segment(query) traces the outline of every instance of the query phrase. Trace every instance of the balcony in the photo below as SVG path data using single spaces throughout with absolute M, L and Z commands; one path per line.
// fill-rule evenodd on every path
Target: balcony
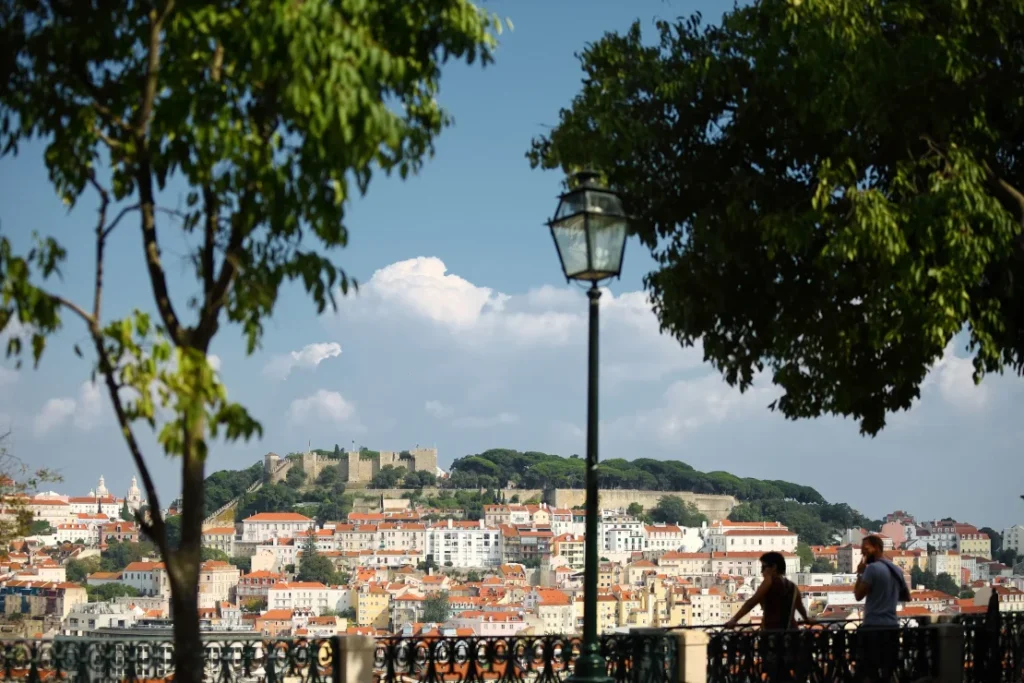
M 580 648 L 579 638 L 556 636 L 470 637 L 396 637 L 376 639 L 356 635 L 320 639 L 288 640 L 210 639 L 205 641 L 205 680 L 225 683 L 331 683 L 338 681 L 366 683 L 447 683 L 476 682 L 562 683 L 570 676 Z M 687 628 L 678 630 L 640 629 L 601 638 L 610 678 L 617 683 L 857 683 L 870 675 L 863 664 L 866 642 L 854 623 L 840 622 L 791 632 L 766 632 L 750 629 Z M 886 632 L 898 649 L 887 682 L 988 683 L 1024 683 L 1024 614 L 1016 613 L 992 620 L 983 615 L 904 626 Z M 161 638 L 137 637 L 133 639 L 77 639 L 0 641 L 0 679 L 40 683 L 48 681 L 73 681 L 77 683 L 170 680 L 173 676 L 173 645 Z

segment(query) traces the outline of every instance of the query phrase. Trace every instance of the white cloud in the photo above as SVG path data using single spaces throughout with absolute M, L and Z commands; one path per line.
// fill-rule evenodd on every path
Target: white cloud
M 341 346 L 335 342 L 310 343 L 298 351 L 293 351 L 273 357 L 264 368 L 264 374 L 279 380 L 285 380 L 295 368 L 314 369 L 325 360 L 339 356 L 342 352 Z
M 454 412 L 453 408 L 435 400 L 431 400 L 426 402 L 424 407 L 426 412 L 433 417 L 440 419 L 445 419 L 451 417 Z
M 468 416 L 455 418 L 452 422 L 452 426 L 461 429 L 484 429 L 507 425 L 515 424 L 519 422 L 519 416 L 515 414 L 506 412 L 499 413 L 499 414 L 487 417 Z
M 86 382 L 81 386 L 74 414 L 74 426 L 82 430 L 88 431 L 97 425 L 101 416 L 103 400 L 99 385 L 91 382 Z
M 558 349 L 583 345 L 586 339 L 588 320 L 588 299 L 580 288 L 545 285 L 514 296 L 474 284 L 459 276 L 448 272 L 445 263 L 436 257 L 418 257 L 389 265 L 376 271 L 356 295 L 345 298 L 341 305 L 341 315 L 364 322 L 368 319 L 392 321 L 403 327 L 412 320 L 443 336 L 446 342 L 478 353 L 520 353 L 538 349 Z M 601 315 L 602 372 L 605 380 L 613 385 L 623 382 L 656 380 L 672 372 L 697 366 L 703 361 L 701 348 L 684 349 L 671 337 L 662 335 L 646 293 L 630 292 L 617 295 L 602 289 Z M 344 325 L 339 333 L 351 327 Z
M 316 422 L 331 423 L 346 423 L 349 428 L 357 426 L 355 405 L 346 399 L 338 392 L 321 389 L 306 397 L 293 400 L 288 411 L 290 423 L 298 425 L 308 425 Z
M 220 357 L 216 355 L 207 355 L 207 360 L 211 368 L 216 372 L 220 372 L 222 365 L 222 361 Z
M 655 407 L 619 417 L 603 423 L 603 427 L 613 432 L 618 436 L 640 438 L 649 437 L 666 445 L 676 444 L 681 439 L 705 426 L 757 413 L 768 414 L 767 406 L 780 394 L 780 390 L 770 384 L 767 376 L 762 374 L 745 393 L 729 386 L 715 373 L 693 379 L 679 380 L 670 384 Z
M 42 436 L 62 424 L 75 413 L 76 404 L 73 398 L 54 398 L 47 401 L 33 422 L 33 430 L 36 436 Z
M 33 430 L 36 436 L 42 436 L 60 427 L 70 419 L 76 428 L 83 431 L 88 431 L 92 429 L 99 423 L 102 412 L 103 398 L 99 386 L 87 380 L 80 386 L 78 398 L 63 397 L 48 399 L 33 421 Z
M 972 359 L 955 356 L 953 341 L 944 350 L 943 355 L 933 366 L 924 383 L 924 389 L 934 387 L 945 401 L 962 411 L 975 412 L 985 407 L 990 397 L 993 381 L 997 381 L 997 377 L 989 377 L 980 385 L 976 385 L 973 378 L 974 368 Z

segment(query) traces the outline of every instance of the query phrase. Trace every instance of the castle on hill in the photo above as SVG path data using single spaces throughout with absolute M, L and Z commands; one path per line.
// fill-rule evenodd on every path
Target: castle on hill
M 326 467 L 334 466 L 338 468 L 343 482 L 350 483 L 369 483 L 378 472 L 387 465 L 412 471 L 427 471 L 433 473 L 437 472 L 437 448 L 417 448 L 400 451 L 347 451 L 337 458 L 308 451 L 297 460 L 290 460 L 272 452 L 264 455 L 264 466 L 267 480 L 273 483 L 283 481 L 291 468 L 296 462 L 300 463 L 308 481 L 314 481 Z

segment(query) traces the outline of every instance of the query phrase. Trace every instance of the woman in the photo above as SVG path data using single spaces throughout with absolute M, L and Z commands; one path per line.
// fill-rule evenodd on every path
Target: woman
M 730 628 L 736 626 L 741 619 L 757 606 L 761 606 L 763 613 L 761 628 L 765 630 L 778 630 L 796 628 L 795 614 L 799 612 L 804 622 L 811 623 L 797 586 L 785 578 L 786 566 L 785 558 L 779 552 L 768 552 L 760 558 L 763 581 L 755 593 L 725 625 Z

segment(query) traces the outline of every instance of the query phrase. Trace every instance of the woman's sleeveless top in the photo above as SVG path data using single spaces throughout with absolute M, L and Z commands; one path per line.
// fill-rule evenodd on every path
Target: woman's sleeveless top
M 762 628 L 767 630 L 776 629 L 795 628 L 794 592 L 797 587 L 790 581 L 781 577 L 773 580 L 771 586 L 762 601 L 761 606 L 763 611 Z

